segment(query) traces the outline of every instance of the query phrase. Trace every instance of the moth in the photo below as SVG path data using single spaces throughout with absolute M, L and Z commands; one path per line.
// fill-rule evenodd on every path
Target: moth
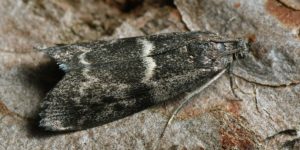
M 157 104 L 171 100 L 181 96 L 188 98 L 200 91 L 222 75 L 234 60 L 240 56 L 248 53 L 248 42 L 241 39 L 232 39 L 220 36 L 210 32 L 198 32 L 169 33 L 156 35 L 144 36 L 125 38 L 108 41 L 97 41 L 64 45 L 43 49 L 44 52 L 55 60 L 61 69 L 65 72 L 64 76 L 51 91 L 48 92 L 41 106 L 41 110 L 40 114 L 41 119 L 39 125 L 46 130 L 53 131 L 68 131 L 81 130 L 105 124 L 133 114 Z

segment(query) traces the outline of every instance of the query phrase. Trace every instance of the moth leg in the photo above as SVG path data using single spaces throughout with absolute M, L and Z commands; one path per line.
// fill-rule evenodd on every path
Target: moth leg
M 169 125 L 170 125 L 174 118 L 177 114 L 184 106 L 184 105 L 188 103 L 191 98 L 202 91 L 207 87 L 210 85 L 219 78 L 226 72 L 226 69 L 224 69 L 220 72 L 210 80 L 202 86 L 195 90 L 189 93 L 188 92 L 186 96 L 185 96 L 183 101 L 182 102 L 176 109 L 172 114 L 168 121 L 165 125 L 160 135 L 157 143 L 154 149 L 155 149 L 159 148 L 160 142 L 163 137 L 166 130 Z
M 233 94 L 237 99 L 241 101 L 242 99 L 236 94 L 235 89 L 236 89 L 238 88 L 233 86 L 236 85 L 233 83 L 235 83 L 233 78 L 234 76 L 233 75 L 232 64 L 230 64 L 229 67 L 229 76 L 230 84 L 230 88 Z
M 224 34 L 228 31 L 229 27 L 230 24 L 238 18 L 235 16 L 233 17 L 232 17 L 227 21 L 226 21 L 224 29 L 223 27 L 221 33 Z

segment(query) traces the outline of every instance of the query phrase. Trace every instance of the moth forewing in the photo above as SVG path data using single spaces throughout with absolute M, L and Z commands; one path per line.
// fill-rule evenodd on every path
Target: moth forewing
M 183 33 L 173 33 L 118 39 L 112 41 L 102 42 L 97 41 L 85 43 L 78 43 L 45 49 L 45 52 L 55 59 L 58 63 L 68 70 L 63 78 L 46 96 L 42 105 L 40 126 L 51 131 L 81 130 L 97 126 L 114 121 L 145 109 L 159 103 L 174 99 L 180 95 L 186 95 L 186 93 L 191 93 L 210 82 L 221 74 L 233 62 L 233 54 L 245 53 L 245 45 L 243 40 L 234 40 L 218 36 L 210 32 L 185 32 Z

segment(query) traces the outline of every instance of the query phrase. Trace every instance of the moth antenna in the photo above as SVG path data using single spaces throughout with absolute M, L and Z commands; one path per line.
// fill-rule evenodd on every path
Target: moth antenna
M 236 93 L 235 90 L 236 89 L 238 88 L 234 87 L 235 84 L 233 83 L 235 83 L 233 77 L 234 77 L 233 74 L 233 69 L 232 71 L 233 68 L 231 63 L 229 66 L 229 70 L 228 68 L 229 72 L 230 87 L 233 94 L 238 100 L 243 100 L 240 98 L 239 97 Z
M 228 26 L 229 28 L 230 23 L 237 19 L 237 17 L 235 16 L 233 17 L 231 17 L 227 22 L 226 20 L 225 26 L 222 31 L 222 33 L 226 33 L 228 30 Z
M 239 58 L 239 54 L 235 53 L 234 55 L 236 56 L 234 56 L 236 59 L 237 64 L 239 64 L 240 65 L 240 62 L 238 58 Z M 241 55 L 242 55 L 242 54 Z M 243 57 L 243 56 L 242 56 Z M 231 68 L 232 68 L 232 67 Z
M 162 139 L 167 128 L 172 122 L 174 118 L 175 118 L 177 114 L 191 99 L 193 97 L 197 94 L 201 92 L 207 87 L 210 85 L 219 78 L 226 72 L 226 69 L 224 69 L 220 72 L 210 80 L 202 86 L 195 90 L 191 92 L 187 93 L 187 94 L 184 98 L 180 105 L 174 110 L 171 116 L 168 120 L 168 121 L 165 125 L 160 135 L 156 145 L 154 148 L 154 150 L 158 149 L 160 144 L 161 139 Z

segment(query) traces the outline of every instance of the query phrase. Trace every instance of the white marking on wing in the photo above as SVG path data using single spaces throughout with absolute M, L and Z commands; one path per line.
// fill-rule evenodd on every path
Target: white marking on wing
M 143 47 L 142 50 L 142 55 L 141 55 L 143 59 L 144 66 L 146 67 L 144 79 L 143 77 L 142 82 L 145 83 L 151 79 L 154 73 L 155 67 L 156 69 L 156 64 L 154 59 L 150 56 L 149 56 L 154 49 L 155 49 L 154 44 L 147 40 L 140 40 L 141 43 Z
M 86 59 L 85 61 L 86 53 L 90 52 L 91 51 L 84 48 L 83 49 L 82 51 L 84 52 L 78 56 L 79 62 L 84 65 L 90 65 L 90 64 Z
M 89 74 L 90 70 L 90 67 L 91 63 L 86 60 L 86 54 L 91 51 L 91 49 L 79 46 L 78 49 L 82 51 L 84 53 L 81 53 L 78 57 L 79 61 L 83 66 L 84 64 L 84 68 L 82 70 L 82 75 L 88 80 L 84 82 L 82 82 L 80 83 L 79 92 L 82 97 L 85 94 L 84 91 L 85 90 L 90 87 L 93 83 L 98 81 L 98 78 L 95 77 Z

